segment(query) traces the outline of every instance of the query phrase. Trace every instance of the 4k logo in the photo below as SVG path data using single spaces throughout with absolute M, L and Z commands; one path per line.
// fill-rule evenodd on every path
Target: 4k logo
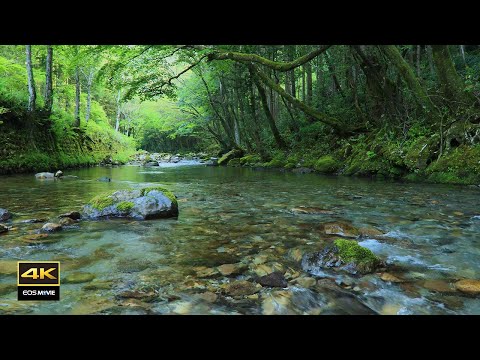
M 22 261 L 18 263 L 17 279 L 18 291 L 18 300 L 59 300 L 60 284 L 60 262 L 50 261 Z

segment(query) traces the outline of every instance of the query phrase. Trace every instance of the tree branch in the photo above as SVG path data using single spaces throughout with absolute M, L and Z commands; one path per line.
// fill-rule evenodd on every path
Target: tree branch
M 217 60 L 224 60 L 228 59 L 244 63 L 257 63 L 280 72 L 284 72 L 292 70 L 308 62 L 317 56 L 323 53 L 333 45 L 323 45 L 317 49 L 290 62 L 281 62 L 273 61 L 255 54 L 248 54 L 236 52 L 214 51 L 208 54 L 208 61 Z

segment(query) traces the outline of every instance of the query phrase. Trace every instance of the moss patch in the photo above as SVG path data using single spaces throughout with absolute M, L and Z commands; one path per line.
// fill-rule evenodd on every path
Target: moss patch
M 326 173 L 333 173 L 338 170 L 340 166 L 339 162 L 329 155 L 322 157 L 318 159 L 314 166 L 314 169 L 319 172 Z
M 354 240 L 336 239 L 334 243 L 338 250 L 338 255 L 341 260 L 346 263 L 355 263 L 357 266 L 373 268 L 381 262 L 379 258 L 370 250 L 361 246 Z
M 142 196 L 146 196 L 149 192 L 154 191 L 154 190 L 162 192 L 165 196 L 169 198 L 172 202 L 173 203 L 178 205 L 176 196 L 170 191 L 162 187 L 156 186 L 152 187 L 149 187 L 141 189 L 141 194 Z
M 232 167 L 236 167 L 240 166 L 240 158 L 234 158 L 229 161 L 227 165 Z
M 251 166 L 256 164 L 260 162 L 261 161 L 260 156 L 256 155 L 247 155 L 241 158 L 240 159 L 240 164 L 244 166 Z
M 96 209 L 101 211 L 107 207 L 112 206 L 114 203 L 113 197 L 112 199 L 111 195 L 115 192 L 109 192 L 109 193 L 98 195 L 92 199 L 89 203 L 92 207 Z
M 134 203 L 129 201 L 125 201 L 121 202 L 116 205 L 117 209 L 118 210 L 123 213 L 127 213 L 134 207 Z

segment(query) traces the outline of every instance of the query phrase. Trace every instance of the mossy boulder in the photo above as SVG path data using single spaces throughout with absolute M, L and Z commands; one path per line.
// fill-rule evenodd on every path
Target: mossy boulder
M 83 208 L 83 217 L 93 219 L 116 217 L 125 217 L 139 219 L 153 219 L 174 217 L 178 217 L 178 203 L 174 194 L 168 190 L 161 187 L 156 186 L 141 189 L 129 190 L 119 190 L 96 196 Z
M 322 269 L 331 269 L 337 271 L 344 271 L 353 274 L 366 274 L 374 272 L 379 268 L 383 266 L 383 262 L 370 250 L 361 246 L 355 240 L 336 239 L 333 243 L 324 247 L 321 251 L 305 254 L 302 259 L 302 266 L 303 270 L 314 275 L 317 275 L 322 272 Z
M 340 167 L 341 163 L 332 157 L 332 156 L 328 155 L 322 157 L 318 159 L 314 166 L 314 168 L 317 172 L 324 173 L 328 174 L 336 172 Z
M 252 166 L 261 162 L 260 156 L 256 155 L 247 155 L 241 158 L 240 159 L 240 164 L 244 166 Z
M 240 158 L 244 155 L 244 151 L 240 149 L 232 149 L 232 150 L 224 154 L 218 161 L 218 165 L 222 166 L 223 165 L 227 165 L 230 161 L 231 160 L 236 158 Z

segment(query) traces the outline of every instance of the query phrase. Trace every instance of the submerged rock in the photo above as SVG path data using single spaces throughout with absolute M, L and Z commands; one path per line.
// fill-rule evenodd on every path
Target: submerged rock
M 239 263 L 237 264 L 224 264 L 218 267 L 218 271 L 223 275 L 225 276 L 234 275 L 238 274 L 244 271 L 247 267 L 246 265 Z
M 300 207 L 292 208 L 291 211 L 295 214 L 313 214 L 311 215 L 320 214 L 331 215 L 335 213 L 332 211 L 317 207 L 313 207 L 299 206 Z
M 66 218 L 61 218 L 59 222 L 60 225 L 65 226 L 72 225 L 77 223 L 76 221 L 68 217 L 64 217 Z
M 217 166 L 218 164 L 218 158 L 213 157 L 211 158 L 209 159 L 211 160 L 206 161 L 205 164 L 207 166 Z
M 107 177 L 101 177 L 97 179 L 97 181 L 104 182 L 111 182 L 111 178 Z
M 388 282 L 398 283 L 405 282 L 405 280 L 401 279 L 394 275 L 390 273 L 385 272 L 380 275 L 381 280 Z
M 41 230 L 45 232 L 54 232 L 62 230 L 62 225 L 58 223 L 47 223 L 42 226 Z
M 327 245 L 322 251 L 305 254 L 302 260 L 302 267 L 304 271 L 315 274 L 320 269 L 324 268 L 345 271 L 352 274 L 365 274 L 374 272 L 378 268 L 383 265 L 382 261 L 372 252 L 368 249 L 361 246 L 354 240 L 336 239 L 332 245 Z
M 288 286 L 288 284 L 283 274 L 284 273 L 278 272 L 277 271 L 261 277 L 257 279 L 257 282 L 261 285 L 267 287 L 277 287 L 284 288 Z
M 6 221 L 12 218 L 12 214 L 6 209 L 0 208 L 0 221 Z
M 178 217 L 178 205 L 176 197 L 172 192 L 160 187 L 152 187 L 148 188 L 131 190 L 120 190 L 98 196 L 92 199 L 83 209 L 83 214 L 86 218 L 95 219 L 110 217 L 125 217 L 143 220 L 174 217 Z
M 55 179 L 55 177 L 54 173 L 46 172 L 43 172 L 35 174 L 36 179 Z
M 75 284 L 80 283 L 90 282 L 96 278 L 95 274 L 86 272 L 75 272 L 68 275 L 64 278 L 62 282 L 65 283 Z
M 208 291 L 197 295 L 197 297 L 209 303 L 213 303 L 217 300 L 218 296 L 215 293 Z
M 0 296 L 5 295 L 9 293 L 13 292 L 17 290 L 17 285 L 15 284 L 0 284 Z
M 427 280 L 423 283 L 423 287 L 427 289 L 428 290 L 443 293 L 448 293 L 455 292 L 455 289 L 447 282 L 443 280 Z
M 76 211 L 72 211 L 72 212 L 65 213 L 58 216 L 58 218 L 69 218 L 75 220 L 79 220 L 81 218 L 81 214 L 80 213 Z
M 0 275 L 8 275 L 15 274 L 17 271 L 17 260 L 0 260 Z
M 243 280 L 239 280 L 241 281 L 236 281 L 226 284 L 223 290 L 227 295 L 235 297 L 235 296 L 239 296 L 252 295 L 259 291 L 259 289 L 251 282 Z
M 9 229 L 6 225 L 0 224 L 0 234 L 3 233 L 5 233 L 9 231 Z
M 359 230 L 349 223 L 344 221 L 339 222 L 332 222 L 323 224 L 323 230 L 325 234 L 330 235 L 336 235 L 349 238 L 357 238 L 360 234 Z
M 455 288 L 464 293 L 470 294 L 472 295 L 476 295 L 480 294 L 480 280 L 466 279 L 458 281 L 454 284 Z
M 28 219 L 20 221 L 20 223 L 41 223 L 47 221 L 47 219 L 42 219 L 44 218 L 39 219 L 36 218 L 32 219 Z

